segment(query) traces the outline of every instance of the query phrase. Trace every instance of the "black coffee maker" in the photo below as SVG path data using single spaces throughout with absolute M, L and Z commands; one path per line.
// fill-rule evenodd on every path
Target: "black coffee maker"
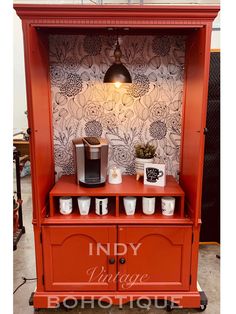
M 108 144 L 107 140 L 103 138 L 93 137 L 85 137 L 73 140 L 75 156 L 76 171 L 77 183 L 84 186 L 91 187 L 96 187 L 100 186 L 105 185 L 107 173 L 108 153 Z

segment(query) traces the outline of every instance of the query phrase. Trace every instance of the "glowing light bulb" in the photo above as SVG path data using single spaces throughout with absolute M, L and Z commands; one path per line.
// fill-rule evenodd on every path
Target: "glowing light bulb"
M 115 82 L 114 84 L 116 88 L 119 88 L 121 86 L 121 82 Z

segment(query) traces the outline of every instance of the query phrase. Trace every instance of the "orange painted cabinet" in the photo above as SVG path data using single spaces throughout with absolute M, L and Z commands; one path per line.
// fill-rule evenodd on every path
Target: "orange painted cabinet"
M 107 274 L 115 278 L 116 270 L 116 263 L 114 259 L 114 253 L 113 248 L 116 241 L 116 226 L 66 226 L 44 226 L 42 232 L 43 237 L 45 289 L 49 291 L 111 291 L 116 289 L 116 282 L 105 280 L 102 275 Z
M 125 291 L 155 291 L 185 290 L 189 289 L 192 227 L 190 226 L 119 226 L 117 231 L 116 226 L 84 226 L 51 226 L 43 227 L 44 264 L 45 274 L 45 287 L 47 291 L 112 291 L 116 290 Z
M 30 131 L 30 145 L 33 203 L 33 216 L 37 278 L 37 285 L 33 297 L 34 308 L 49 308 L 48 297 L 52 295 L 58 297 L 58 303 L 63 302 L 69 295 L 81 300 L 84 296 L 98 299 L 108 293 L 115 305 L 119 302 L 117 297 L 126 297 L 120 301 L 124 303 L 142 297 L 168 299 L 171 303 L 177 294 L 179 298 L 179 306 L 184 308 L 206 306 L 206 301 L 198 290 L 197 279 L 199 235 L 201 222 L 201 201 L 205 135 L 210 52 L 210 46 L 212 23 L 219 10 L 219 6 L 121 6 L 49 5 L 15 4 L 14 8 L 22 20 L 26 77 L 28 118 Z M 166 188 L 147 186 L 135 180 L 124 178 L 122 184 L 91 189 L 86 189 L 77 185 L 74 177 L 61 178 L 55 185 L 53 107 L 52 103 L 49 64 L 49 38 L 51 34 L 65 35 L 80 34 L 85 36 L 105 34 L 108 27 L 124 33 L 124 25 L 127 30 L 127 35 L 155 35 L 161 44 L 159 35 L 174 34 L 186 37 L 185 61 L 184 72 L 179 63 L 178 49 L 173 51 L 173 60 L 166 60 L 178 68 L 177 74 L 170 70 L 170 84 L 161 79 L 166 87 L 166 96 L 174 103 L 179 103 L 180 99 L 174 101 L 175 92 L 172 88 L 172 76 L 184 74 L 184 86 L 182 103 L 181 142 L 173 137 L 173 143 L 180 152 L 179 186 L 175 181 L 167 179 Z M 109 215 L 97 216 L 92 205 L 89 216 L 80 216 L 75 198 L 88 195 L 92 197 L 105 196 L 111 199 Z M 174 216 L 164 216 L 161 212 L 160 200 L 161 196 L 175 196 L 177 203 Z M 141 200 L 142 196 L 155 196 L 158 200 L 155 214 L 149 216 L 142 213 Z M 71 196 L 74 200 L 73 214 L 65 216 L 60 215 L 58 199 L 62 196 Z M 138 196 L 136 215 L 126 216 L 122 200 L 123 196 Z M 70 79 L 67 86 L 74 88 L 73 83 Z M 81 60 L 80 49 L 75 50 Z M 182 45 L 175 39 L 175 46 Z M 62 58 L 66 63 L 68 55 Z M 166 152 L 162 157 L 170 157 Z M 142 127 L 138 132 L 145 132 Z M 64 150 L 64 144 L 59 147 Z M 148 97 L 153 95 L 151 90 Z M 154 98 L 150 105 L 155 103 Z
M 133 282 L 132 286 L 123 283 L 121 279 L 119 282 L 119 290 L 140 291 L 169 291 L 188 290 L 190 281 L 190 263 L 192 235 L 192 226 L 120 226 L 118 230 L 119 242 L 127 245 L 127 252 L 119 259 L 123 264 L 119 264 L 120 276 L 125 278 L 125 274 L 133 275 L 133 279 L 136 278 Z M 137 276 L 139 273 L 139 279 Z

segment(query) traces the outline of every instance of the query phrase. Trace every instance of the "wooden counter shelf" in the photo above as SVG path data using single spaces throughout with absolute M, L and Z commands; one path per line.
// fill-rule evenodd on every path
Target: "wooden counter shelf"
M 117 196 L 156 196 L 184 196 L 184 192 L 173 176 L 166 176 L 166 187 L 157 187 L 146 185 L 144 185 L 142 181 L 136 181 L 135 176 L 123 176 L 123 180 L 122 184 L 117 185 L 106 183 L 106 185 L 102 187 L 92 188 L 83 187 L 77 184 L 74 175 L 70 175 L 66 176 L 62 176 L 50 192 L 50 196 Z
M 53 217 L 50 217 L 43 219 L 42 224 L 45 225 L 61 225 L 68 224 L 72 225 L 77 224 L 133 224 L 157 224 L 161 225 L 166 224 L 170 225 L 175 224 L 188 225 L 192 225 L 193 221 L 189 218 L 181 218 L 179 214 L 175 214 L 172 216 L 165 216 L 160 213 L 156 213 L 152 215 L 146 215 L 141 213 L 137 213 L 133 216 L 129 216 L 122 214 L 117 217 L 112 215 L 108 215 L 100 216 L 93 213 L 86 216 L 82 216 L 78 213 L 73 213 L 69 215 L 61 215 L 60 213 L 56 213 Z
M 49 217 L 43 220 L 43 224 L 81 224 L 107 224 L 111 223 L 120 224 L 124 223 L 147 224 L 153 223 L 164 224 L 172 224 L 176 223 L 183 224 L 190 224 L 193 222 L 188 218 L 184 218 L 184 192 L 175 179 L 171 176 L 167 176 L 167 182 L 165 187 L 157 187 L 144 185 L 142 181 L 136 181 L 135 176 L 123 176 L 123 180 L 122 184 L 114 185 L 107 183 L 105 186 L 96 188 L 86 188 L 76 184 L 75 178 L 74 174 L 69 176 L 62 176 L 50 192 L 50 213 Z M 172 196 L 176 197 L 176 204 L 175 215 L 170 217 L 161 215 L 161 196 Z M 108 215 L 100 216 L 95 213 L 95 209 L 94 199 L 98 196 L 108 196 L 108 205 L 109 211 Z M 59 211 L 59 196 L 71 196 L 73 199 L 73 213 L 69 215 L 61 215 Z M 142 196 L 152 196 L 156 197 L 156 207 L 155 214 L 151 215 L 145 215 L 142 211 Z M 76 198 L 80 196 L 88 196 L 92 197 L 89 215 L 84 216 L 80 216 Z M 135 215 L 127 216 L 124 209 L 123 200 L 123 196 L 137 196 L 137 202 Z

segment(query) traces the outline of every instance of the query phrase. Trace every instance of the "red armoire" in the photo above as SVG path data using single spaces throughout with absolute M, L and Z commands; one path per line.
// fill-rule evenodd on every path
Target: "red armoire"
M 209 68 L 210 46 L 212 23 L 219 10 L 218 6 L 157 6 L 43 5 L 15 4 L 14 8 L 22 21 L 24 44 L 25 65 L 32 173 L 33 203 L 33 225 L 34 231 L 37 277 L 37 285 L 33 297 L 34 309 L 55 307 L 67 300 L 98 300 L 121 305 L 130 301 L 145 299 L 162 299 L 167 301 L 167 309 L 171 310 L 174 305 L 184 308 L 206 308 L 207 300 L 203 291 L 200 291 L 197 280 L 199 237 L 201 222 L 201 204 L 204 145 Z M 55 181 L 54 151 L 51 94 L 49 74 L 49 35 L 54 34 L 71 34 L 104 33 L 113 28 L 117 32 L 129 32 L 133 35 L 138 34 L 174 34 L 186 36 L 184 89 L 183 93 L 179 183 L 171 176 L 167 176 L 166 188 L 147 186 L 132 176 L 124 176 L 122 184 L 93 188 L 84 188 L 76 184 L 74 175 L 66 175 Z M 105 216 L 97 216 L 92 209 L 88 216 L 80 216 L 78 209 L 68 216 L 64 216 L 59 213 L 59 196 L 72 196 L 76 208 L 76 197 L 84 195 L 91 196 L 105 196 L 109 198 L 109 214 Z M 174 216 L 163 216 L 159 209 L 161 196 L 174 196 L 176 200 L 176 207 Z M 147 217 L 141 212 L 141 196 L 156 196 L 156 213 Z M 122 198 L 130 195 L 137 196 L 137 210 L 133 216 L 125 216 Z M 132 245 L 141 243 L 138 253 L 134 255 Z M 103 271 L 92 279 L 88 275 L 95 274 L 96 267 Z M 98 243 L 104 248 L 96 255 L 95 248 Z M 143 275 L 138 280 L 135 274 Z

